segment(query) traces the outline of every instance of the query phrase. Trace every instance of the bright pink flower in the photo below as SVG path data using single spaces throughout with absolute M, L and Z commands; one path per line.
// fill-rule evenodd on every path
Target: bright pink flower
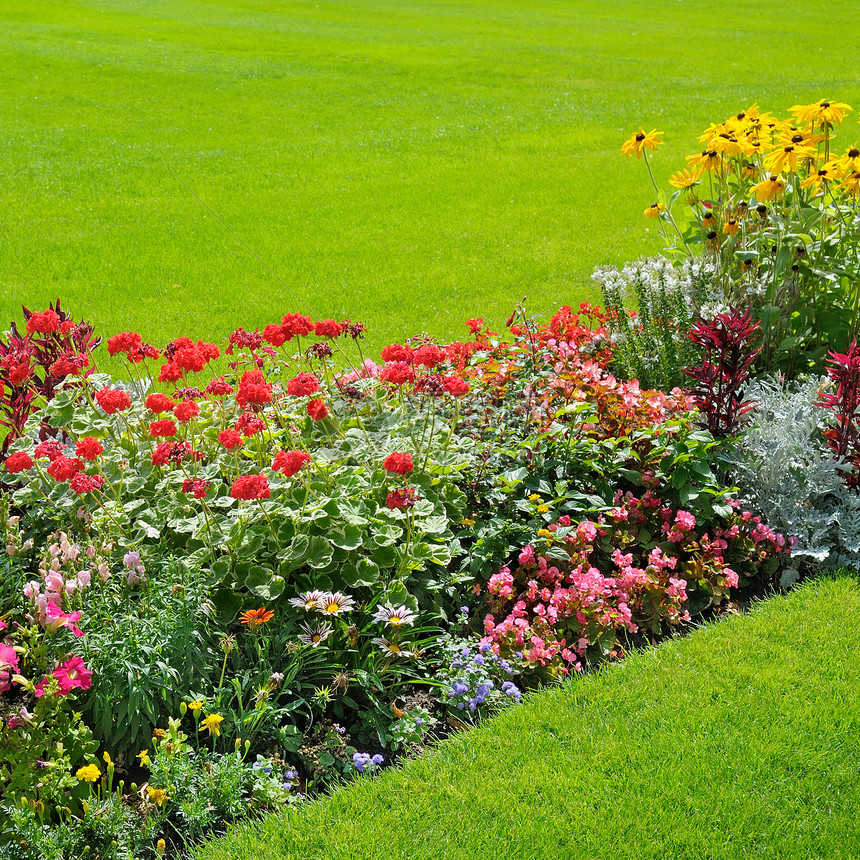
M 55 632 L 62 628 L 67 628 L 72 632 L 75 637 L 80 638 L 84 633 L 76 626 L 81 616 L 80 610 L 70 614 L 63 613 L 53 600 L 48 602 L 46 609 L 46 616 L 45 627 L 47 631 Z
M 70 658 L 52 673 L 60 685 L 60 695 L 66 695 L 74 689 L 89 690 L 92 684 L 92 673 L 85 665 L 80 657 L 75 656 Z
M 0 693 L 7 691 L 11 686 L 11 675 L 19 673 L 19 656 L 13 647 L 0 643 Z

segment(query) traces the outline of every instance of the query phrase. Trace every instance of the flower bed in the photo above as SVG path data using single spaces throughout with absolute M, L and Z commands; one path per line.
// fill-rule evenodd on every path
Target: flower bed
M 0 795 L 6 822 L 0 839 L 9 856 L 81 855 L 86 845 L 106 856 L 145 857 L 174 852 L 243 815 L 293 802 L 341 777 L 368 773 L 441 732 L 466 723 L 537 684 L 570 674 L 684 626 L 690 617 L 724 603 L 732 588 L 770 583 L 788 543 L 736 502 L 716 469 L 724 444 L 698 425 L 696 410 L 684 392 L 644 390 L 607 372 L 612 350 L 598 308 L 562 309 L 544 326 L 516 312 L 503 336 L 470 319 L 468 340 L 439 345 L 420 338 L 386 347 L 378 363 L 361 355 L 362 325 L 288 314 L 260 332 L 234 331 L 221 347 L 180 337 L 158 351 L 132 332 L 115 335 L 105 345 L 122 380 L 103 372 L 93 331 L 56 308 L 26 316 L 26 334 L 14 333 L 3 349 L 5 567 L 0 593 L 2 611 Z

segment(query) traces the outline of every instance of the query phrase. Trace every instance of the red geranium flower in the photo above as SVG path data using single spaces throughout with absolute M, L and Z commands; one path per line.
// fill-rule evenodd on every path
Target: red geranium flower
M 84 368 L 90 366 L 89 358 L 85 354 L 71 353 L 64 353 L 57 358 L 50 367 L 50 373 L 55 376 L 60 377 L 64 377 L 72 375 L 78 375 Z
M 182 378 L 182 369 L 174 361 L 169 361 L 162 365 L 159 372 L 158 381 L 161 382 L 175 382 Z
M 83 472 L 78 472 L 70 479 L 70 487 L 77 495 L 83 495 L 94 491 L 101 488 L 106 482 L 104 477 L 100 474 L 88 475 Z
M 163 466 L 169 463 L 179 464 L 188 457 L 193 457 L 197 459 L 202 459 L 201 455 L 196 453 L 187 442 L 182 441 L 158 443 L 152 455 L 152 464 L 159 466 Z
M 80 439 L 76 445 L 76 456 L 88 460 L 94 460 L 102 453 L 104 449 L 99 440 L 94 437 L 86 436 Z
M 96 392 L 95 398 L 99 406 L 109 415 L 122 411 L 130 407 L 131 403 L 129 396 L 125 391 L 115 389 L 105 388 Z
M 173 411 L 176 419 L 182 423 L 186 423 L 200 414 L 200 409 L 197 403 L 192 400 L 188 400 L 176 405 Z
M 184 479 L 182 487 L 182 492 L 187 494 L 192 492 L 196 499 L 201 499 L 205 497 L 210 484 L 210 482 L 204 479 Z
M 49 309 L 41 313 L 33 313 L 27 321 L 26 330 L 28 335 L 36 332 L 45 333 L 51 333 L 57 331 L 60 325 L 59 317 L 55 311 Z
M 5 460 L 5 469 L 10 474 L 16 474 L 29 469 L 33 467 L 34 463 L 28 453 L 24 451 L 20 451 L 12 454 Z
M 172 411 L 176 404 L 170 397 L 162 393 L 153 393 L 148 396 L 145 401 L 145 406 L 152 412 L 157 414 L 165 412 Z
M 430 367 L 435 367 L 445 362 L 446 358 L 444 351 L 437 346 L 430 344 L 419 346 L 415 351 L 413 359 L 415 364 Z
M 177 435 L 177 427 L 174 421 L 167 419 L 161 419 L 150 422 L 149 432 L 152 437 L 163 437 L 168 438 Z
M 235 425 L 235 429 L 240 432 L 246 437 L 250 438 L 260 432 L 265 428 L 265 424 L 262 419 L 250 412 L 243 412 L 237 420 Z
M 243 500 L 262 499 L 270 497 L 270 491 L 267 478 L 263 475 L 259 474 L 256 475 L 252 474 L 238 477 L 232 486 L 230 494 L 232 498 Z
M 381 356 L 384 362 L 404 362 L 411 363 L 413 355 L 412 349 L 406 346 L 396 344 L 392 344 L 383 348 L 381 352 Z
M 320 390 L 320 383 L 318 379 L 314 374 L 308 373 L 301 373 L 288 381 L 287 390 L 288 394 L 294 396 L 308 396 Z
M 264 327 L 262 334 L 262 339 L 275 347 L 280 347 L 288 340 L 288 336 L 281 325 L 274 324 L 270 324 Z
M 109 338 L 107 344 L 108 353 L 112 356 L 118 353 L 129 353 L 134 350 L 142 344 L 142 338 L 140 334 L 131 332 L 123 332 Z
M 84 464 L 82 460 L 69 458 L 61 455 L 53 459 L 47 469 L 49 475 L 57 482 L 62 482 L 70 480 L 74 475 L 83 470 Z
M 275 457 L 272 466 L 273 471 L 281 472 L 287 477 L 293 477 L 311 458 L 307 452 L 300 450 L 291 450 L 289 451 L 280 451 Z
M 4 361 L 3 366 L 7 371 L 10 383 L 15 386 L 19 385 L 33 375 L 30 365 L 30 355 L 23 352 L 10 354 Z
M 413 383 L 415 379 L 415 374 L 411 365 L 407 362 L 398 362 L 386 365 L 379 374 L 379 379 L 384 382 L 389 382 L 398 385 Z
M 63 447 L 57 440 L 49 439 L 38 444 L 34 451 L 36 458 L 41 459 L 47 458 L 52 461 L 61 455 L 63 451 Z
M 324 402 L 318 398 L 310 401 L 307 405 L 307 414 L 315 421 L 319 421 L 324 419 L 328 416 L 329 412 Z
M 206 392 L 212 396 L 225 396 L 233 393 L 234 389 L 226 381 L 223 376 L 220 376 L 211 380 L 206 388 Z
M 227 449 L 232 450 L 241 447 L 243 443 L 242 437 L 238 430 L 231 428 L 229 428 L 222 431 L 218 434 L 218 442 Z
M 314 331 L 314 327 L 310 318 L 299 314 L 286 314 L 282 319 L 282 326 L 288 340 L 295 336 L 306 336 L 310 334 Z
M 446 391 L 451 395 L 455 397 L 459 397 L 465 395 L 469 390 L 469 386 L 467 382 L 457 375 L 449 375 L 442 378 L 442 383 Z
M 408 474 L 413 470 L 414 466 L 411 455 L 405 452 L 393 452 L 384 460 L 384 467 L 389 473 L 405 475 Z
M 236 398 L 239 405 L 244 408 L 250 403 L 263 405 L 272 402 L 272 385 L 267 383 L 262 373 L 256 370 L 245 372 L 241 379 Z
M 345 328 L 344 324 L 335 321 L 331 319 L 326 319 L 314 323 L 314 333 L 320 337 L 336 338 L 343 332 Z
M 408 509 L 414 507 L 416 500 L 416 492 L 414 488 L 405 487 L 389 493 L 386 499 L 386 504 L 389 509 Z

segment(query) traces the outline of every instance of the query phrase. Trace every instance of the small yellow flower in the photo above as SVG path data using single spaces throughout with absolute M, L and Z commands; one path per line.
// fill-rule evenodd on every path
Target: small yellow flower
M 475 525 L 475 520 L 470 518 L 463 518 L 461 521 L 461 525 L 465 526 L 470 527 Z
M 739 225 L 736 219 L 732 218 L 727 221 L 723 227 L 723 233 L 724 233 L 730 236 L 734 236 L 738 233 L 739 229 Z
M 101 776 L 101 772 L 97 766 L 93 764 L 89 764 L 80 768 L 76 771 L 76 777 L 79 781 L 93 783 L 97 781 Z
M 536 501 L 540 501 L 542 497 L 538 494 L 534 493 L 528 497 L 530 501 L 534 502 Z
M 166 730 L 161 728 L 157 728 L 153 730 L 153 737 L 160 741 L 166 737 Z
M 187 704 L 188 709 L 195 713 L 200 711 L 203 706 L 203 702 L 200 700 L 194 700 Z
M 107 766 L 110 767 L 114 764 L 108 751 L 103 752 L 103 759 Z
M 640 127 L 639 131 L 631 136 L 621 147 L 621 151 L 623 155 L 630 157 L 635 155 L 637 159 L 641 158 L 643 150 L 647 149 L 655 151 L 664 142 L 658 138 L 664 132 L 654 129 L 647 133 Z
M 210 714 L 203 719 L 199 731 L 207 730 L 210 735 L 220 736 L 220 724 L 224 718 L 223 716 L 216 714 Z
M 661 213 L 665 211 L 665 206 L 659 202 L 655 202 L 643 211 L 643 217 L 650 219 L 658 218 Z
M 139 759 L 142 766 L 149 767 L 151 763 L 151 759 L 147 750 L 143 750 L 135 756 Z
M 537 512 L 540 513 L 546 513 L 549 511 L 549 507 L 545 504 L 542 504 L 537 507 Z
M 150 798 L 157 806 L 161 807 L 168 799 L 168 795 L 166 790 L 147 785 L 147 792 Z
M 158 856 L 161 857 L 163 856 L 166 850 L 166 843 L 164 839 L 160 838 L 156 844 L 156 851 Z
M 547 529 L 543 528 L 537 531 L 537 536 L 549 539 L 552 538 L 552 533 Z

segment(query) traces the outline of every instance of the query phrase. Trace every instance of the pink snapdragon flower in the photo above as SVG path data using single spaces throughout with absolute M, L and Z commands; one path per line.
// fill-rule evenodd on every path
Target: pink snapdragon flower
M 70 614 L 64 613 L 52 600 L 47 604 L 46 611 L 45 629 L 51 632 L 55 632 L 61 628 L 66 627 L 72 632 L 75 637 L 79 638 L 83 636 L 83 632 L 76 626 L 81 616 L 80 610 Z

